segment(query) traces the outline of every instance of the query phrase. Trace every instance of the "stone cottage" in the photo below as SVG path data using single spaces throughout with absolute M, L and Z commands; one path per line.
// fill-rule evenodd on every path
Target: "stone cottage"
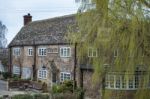
M 32 16 L 29 14 L 24 16 L 24 25 L 9 45 L 10 55 L 10 64 L 9 71 L 13 74 L 20 76 L 23 79 L 32 79 L 39 80 L 43 82 L 45 82 L 49 85 L 51 85 L 54 83 L 62 82 L 65 80 L 71 80 L 75 79 L 74 73 L 75 69 L 75 47 L 74 45 L 70 45 L 65 38 L 65 34 L 67 33 L 70 26 L 75 24 L 75 15 L 70 15 L 58 17 L 37 21 L 32 22 Z

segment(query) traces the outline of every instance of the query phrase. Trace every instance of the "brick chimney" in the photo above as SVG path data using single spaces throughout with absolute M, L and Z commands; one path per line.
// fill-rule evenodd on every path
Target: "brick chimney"
M 24 25 L 26 25 L 31 22 L 32 22 L 32 17 L 29 12 L 28 15 L 24 15 L 23 18 L 24 16 Z

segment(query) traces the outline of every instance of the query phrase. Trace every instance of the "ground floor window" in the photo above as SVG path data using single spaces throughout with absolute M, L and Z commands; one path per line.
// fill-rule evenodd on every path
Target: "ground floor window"
M 44 69 L 40 69 L 39 71 L 38 69 L 38 78 L 41 79 L 47 79 L 47 75 L 48 71 Z
M 113 88 L 114 88 L 114 76 L 110 75 L 112 76 L 109 76 L 109 78 L 107 82 L 108 82 L 108 87 Z
M 15 65 L 13 67 L 13 74 L 18 75 L 20 74 L 20 67 Z
M 108 74 L 110 75 L 106 75 L 105 82 L 105 88 L 110 89 L 118 89 L 129 90 L 133 90 L 139 88 L 139 83 L 140 83 L 142 79 L 145 75 L 141 76 L 142 75 L 133 75 L 135 74 L 125 77 L 127 76 L 120 75 L 116 75 Z
M 66 80 L 71 80 L 71 73 L 67 72 L 61 72 L 60 75 L 60 81 L 62 82 Z
M 120 76 L 117 76 L 115 80 L 117 81 L 115 81 L 116 85 L 115 83 L 116 86 L 114 87 L 119 88 L 121 87 L 121 81 Z
M 133 77 L 129 77 L 131 78 L 128 78 L 128 88 L 130 89 L 135 88 L 135 82 Z
M 29 67 L 23 67 L 22 70 L 22 77 L 23 79 L 27 79 L 31 78 L 32 73 L 32 69 Z

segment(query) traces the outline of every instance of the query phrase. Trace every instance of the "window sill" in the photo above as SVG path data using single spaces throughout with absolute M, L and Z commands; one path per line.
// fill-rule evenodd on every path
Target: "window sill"
M 71 56 L 59 56 L 62 58 L 71 58 Z
M 112 90 L 125 90 L 123 91 L 128 90 L 137 90 L 139 88 L 107 88 L 105 89 Z
M 27 56 L 32 57 L 34 55 L 29 55 Z
M 47 80 L 47 78 L 37 78 L 40 80 Z
M 44 57 L 48 55 L 46 55 L 37 55 L 40 57 Z

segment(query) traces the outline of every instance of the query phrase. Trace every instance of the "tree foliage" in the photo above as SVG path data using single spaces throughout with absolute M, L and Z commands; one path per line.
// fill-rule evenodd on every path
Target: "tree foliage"
M 140 68 L 143 68 L 149 72 L 150 70 L 150 60 L 149 62 L 150 56 L 150 27 L 149 29 L 150 23 L 150 4 L 149 0 L 94 0 L 92 1 L 96 4 L 96 8 L 82 13 L 78 13 L 77 18 L 77 22 L 79 30 L 77 33 L 72 33 L 72 31 L 70 31 L 70 33 L 68 37 L 71 42 L 74 43 L 78 42 L 78 54 L 79 60 L 81 63 L 84 59 L 85 61 L 85 56 L 87 56 L 88 48 L 90 47 L 94 48 L 98 50 L 98 57 L 94 58 L 91 58 L 85 62 L 91 63 L 94 69 L 94 73 L 93 77 L 96 82 L 100 82 L 102 77 L 105 75 L 105 71 L 104 64 L 109 64 L 111 69 L 109 69 L 109 71 L 118 72 L 122 72 L 126 73 L 130 72 L 134 73 L 138 66 L 140 66 Z M 113 54 L 116 49 L 119 53 L 118 57 L 113 58 Z M 137 94 L 135 95 L 140 95 L 140 99 L 148 99 L 143 96 L 148 92 L 145 92 L 145 94 Z M 143 80 L 143 82 L 147 84 L 148 83 L 148 79 Z
M 7 27 L 5 25 L 4 26 L 0 20 L 0 48 L 2 48 L 6 47 L 7 42 L 6 35 L 7 31 Z

